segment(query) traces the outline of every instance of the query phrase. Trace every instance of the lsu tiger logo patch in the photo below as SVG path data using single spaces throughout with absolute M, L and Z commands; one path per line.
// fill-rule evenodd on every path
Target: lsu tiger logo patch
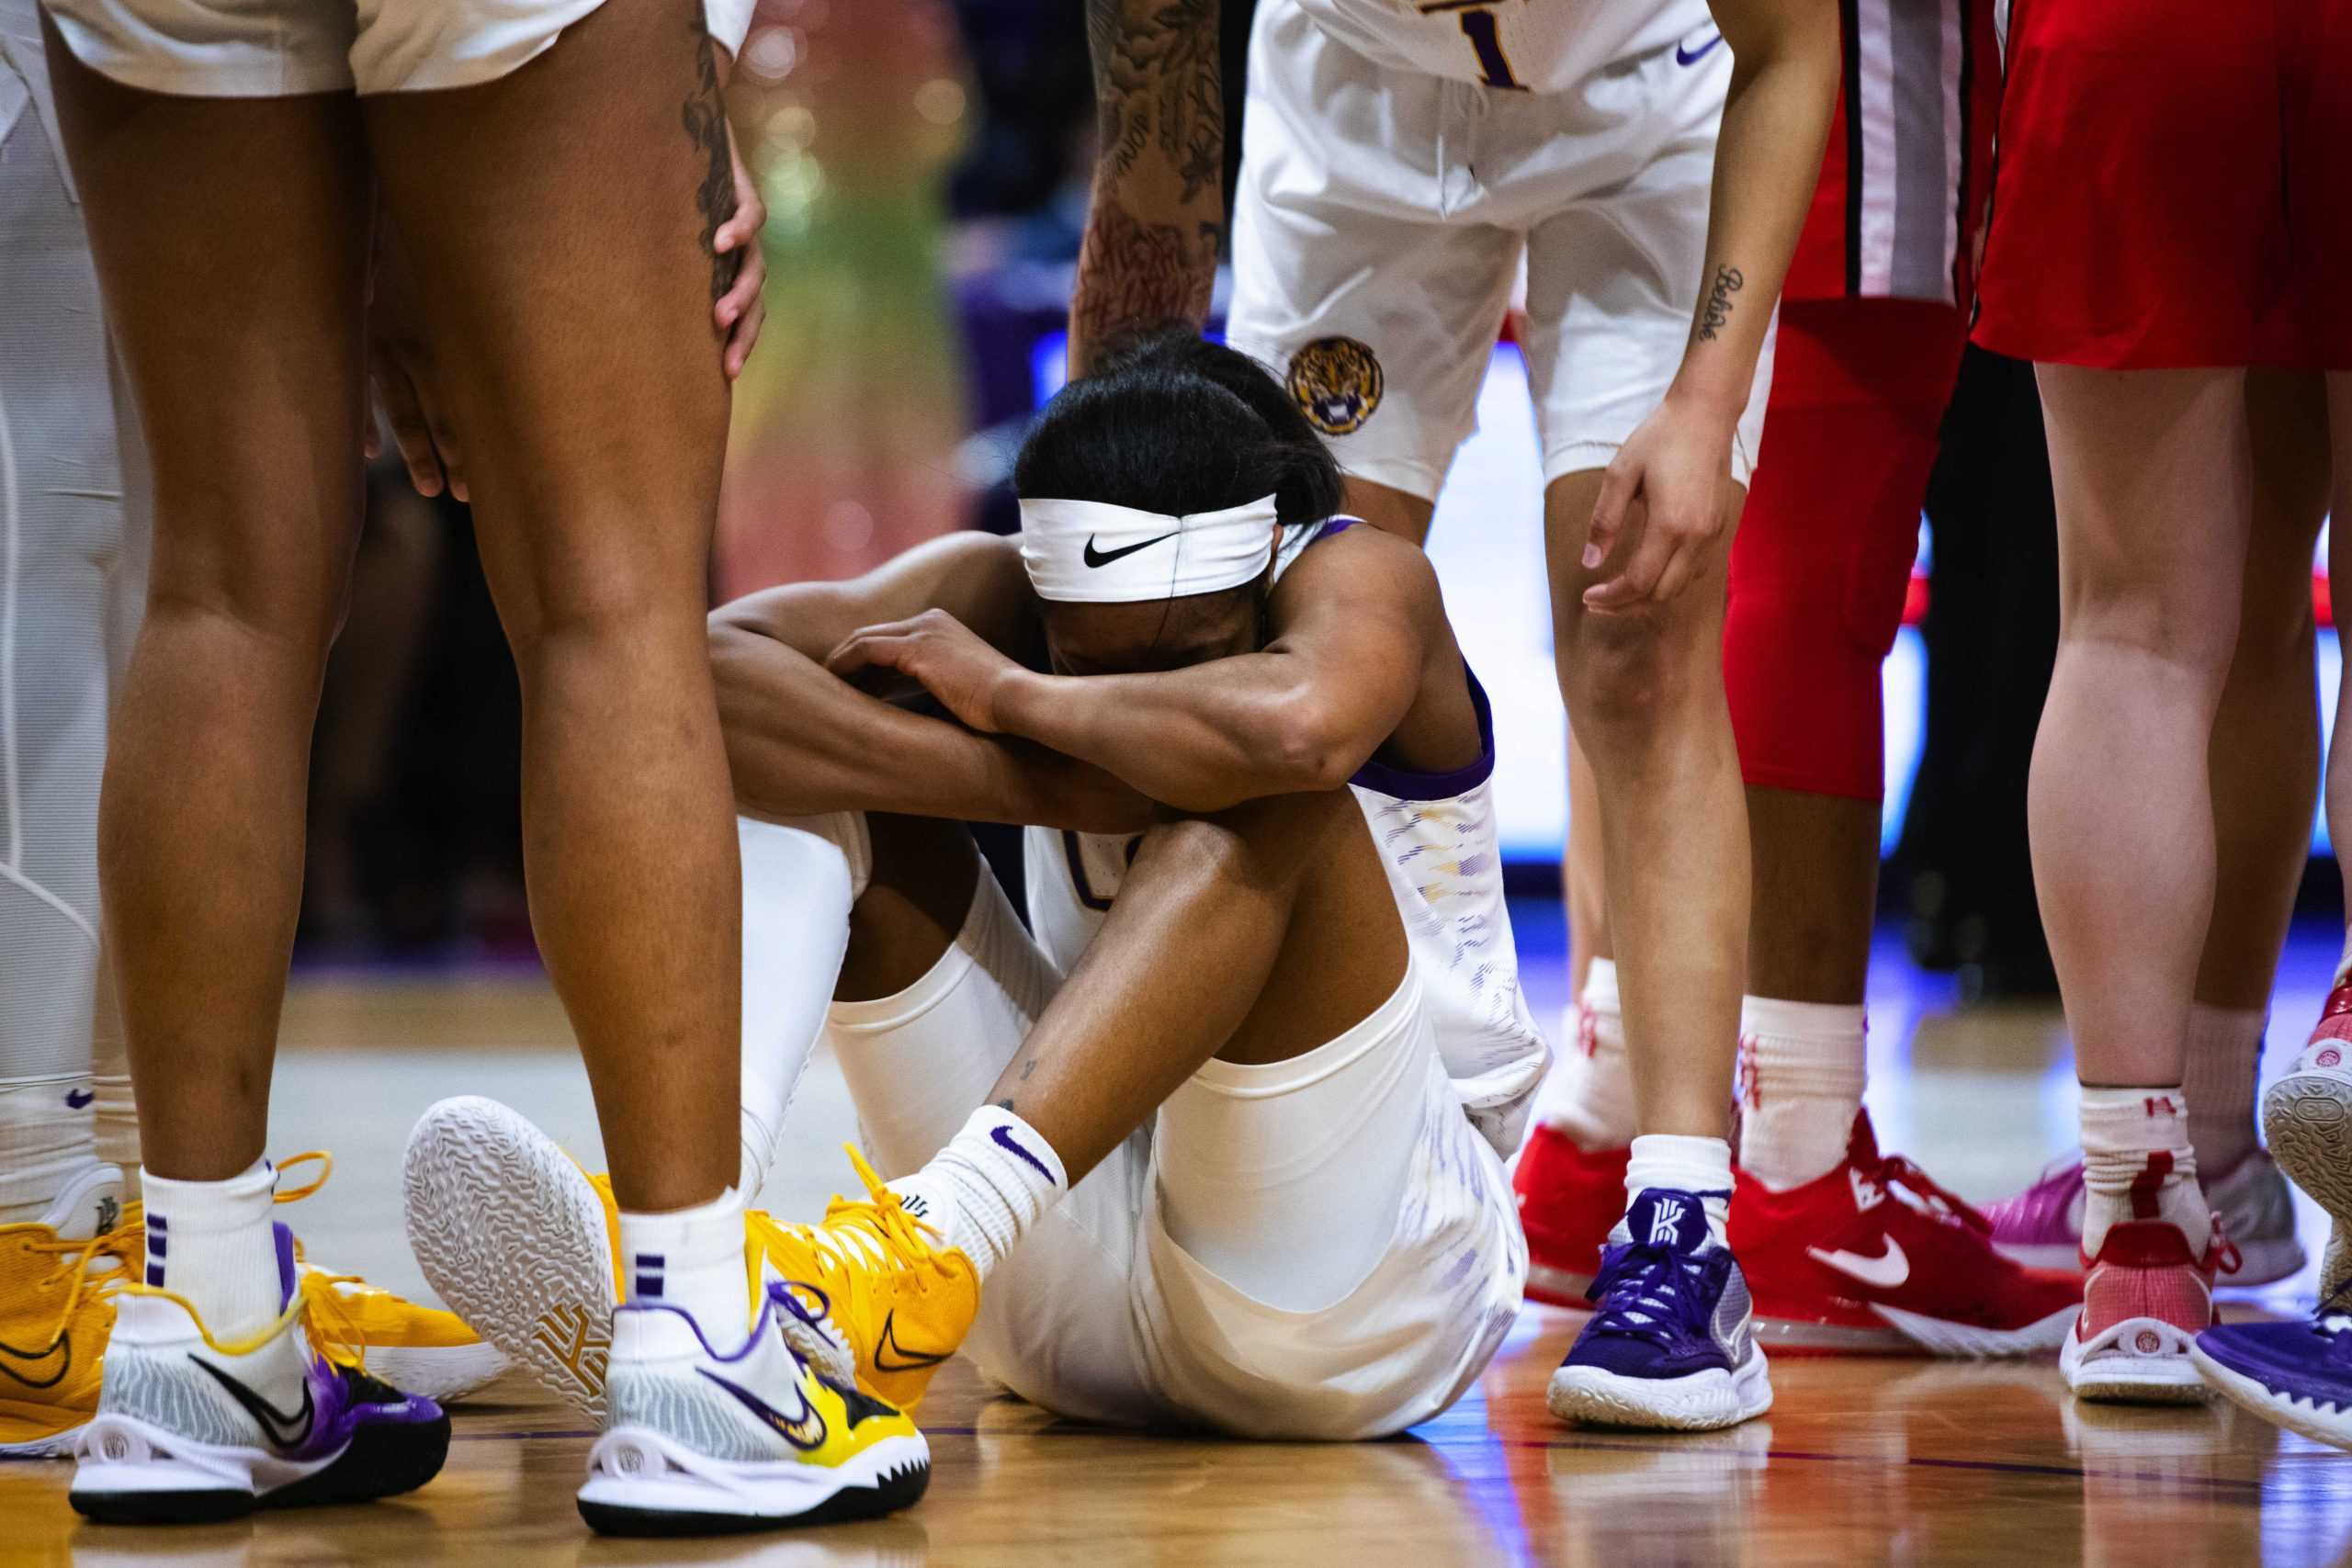
M 1379 406 L 1385 385 L 1384 372 L 1376 356 L 1368 345 L 1351 338 L 1334 335 L 1304 344 L 1291 358 L 1285 384 L 1291 395 L 1316 428 L 1328 435 L 1343 435 L 1360 429 Z

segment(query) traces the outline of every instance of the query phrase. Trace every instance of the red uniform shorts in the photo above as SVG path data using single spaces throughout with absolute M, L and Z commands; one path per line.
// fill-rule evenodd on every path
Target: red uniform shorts
M 2013 0 L 1975 342 L 2015 357 L 2101 368 L 2176 368 L 2252 366 L 2352 370 L 2352 312 L 2343 309 L 2347 257 L 2352 257 L 2352 0 Z
M 1942 302 L 1856 299 L 1783 302 L 1761 453 L 1731 553 L 1724 659 L 1726 690 L 1746 784 L 1871 801 L 1883 796 L 1883 753 L 1881 666 L 1899 627 L 1917 547 L 1922 501 L 1966 333 L 1962 311 Z

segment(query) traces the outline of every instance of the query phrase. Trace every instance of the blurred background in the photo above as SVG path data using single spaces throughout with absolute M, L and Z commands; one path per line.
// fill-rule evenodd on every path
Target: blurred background
M 919 540 L 954 528 L 1013 526 L 1007 473 L 1029 418 L 1063 379 L 1064 311 L 1085 211 L 1093 130 L 1081 0 L 762 0 L 729 89 L 738 136 L 767 197 L 768 324 L 738 389 L 712 583 L 714 603 L 781 581 L 854 576 Z M 302 959 L 310 962 L 531 960 L 516 821 L 517 701 L 462 505 L 416 498 L 395 468 L 376 472 L 351 620 L 335 654 L 315 751 Z M 1905 630 L 1887 665 L 1886 900 L 1922 964 L 1962 973 L 1964 994 L 2041 994 L 2049 986 L 2024 851 L 2023 774 L 2055 638 L 2055 561 L 2038 406 L 2026 367 L 1978 356 L 1964 369 L 1926 513 Z M 1486 379 L 1477 434 L 1459 453 L 1438 509 L 1431 547 L 1464 649 L 1503 712 L 1496 793 L 1516 892 L 1554 893 L 1566 808 L 1563 726 L 1553 677 L 1540 549 L 1541 466 L 1518 348 L 1499 340 Z M 1250 0 L 1226 0 L 1227 105 L 1238 116 Z M 2341 657 L 2320 577 L 2321 714 L 2332 716 Z M 2312 897 L 2332 897 L 2333 866 L 2314 863 Z

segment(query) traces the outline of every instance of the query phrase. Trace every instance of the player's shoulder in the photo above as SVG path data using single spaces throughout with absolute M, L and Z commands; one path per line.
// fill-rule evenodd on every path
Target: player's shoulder
M 1304 550 L 1283 579 L 1283 586 L 1317 597 L 1337 592 L 1359 600 L 1368 597 L 1394 602 L 1398 607 L 1420 611 L 1442 609 L 1439 579 L 1424 550 L 1410 541 L 1359 519 L 1341 517 L 1322 525 L 1325 534 Z

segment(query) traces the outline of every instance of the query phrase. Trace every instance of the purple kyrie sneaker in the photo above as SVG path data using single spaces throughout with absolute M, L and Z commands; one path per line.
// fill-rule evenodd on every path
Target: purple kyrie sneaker
M 2352 1315 L 2346 1314 L 2348 1291 L 2339 1290 L 2307 1321 L 2255 1323 L 2211 1327 L 2197 1336 L 2190 1358 L 2209 1386 L 2256 1416 L 2305 1437 L 2341 1448 L 2352 1449 Z
M 2283 1173 L 2267 1152 L 2257 1147 L 2222 1172 L 2198 1174 L 2209 1205 L 2243 1257 L 2243 1267 L 2227 1282 L 2239 1287 L 2264 1285 L 2290 1277 L 2302 1268 L 2306 1257 L 2296 1233 L 2291 1193 Z M 2085 1196 L 2083 1156 L 2077 1152 L 2057 1161 L 2023 1192 L 1981 1210 L 1993 1225 L 1992 1239 L 1998 1251 L 2029 1267 L 2071 1269 L 2083 1268 L 2080 1253 Z
M 259 1507 L 356 1503 L 413 1491 L 437 1475 L 446 1457 L 451 1425 L 436 1403 L 403 1393 L 314 1347 L 310 1297 L 301 1293 L 289 1231 L 277 1224 L 281 1317 L 252 1338 L 225 1345 L 217 1342 L 177 1295 L 137 1286 L 124 1288 L 104 1356 L 97 1411 L 77 1437 L 70 1504 L 79 1512 L 103 1523 L 177 1523 L 230 1519 Z
M 1560 1418 L 1625 1427 L 1695 1430 L 1730 1427 L 1769 1410 L 1773 1400 L 1765 1357 L 1752 1332 L 1748 1288 L 1729 1249 L 1713 1239 L 1700 1194 L 1655 1188 L 1639 1194 L 1623 1224 L 1623 1239 L 1611 1242 L 1589 1293 L 1600 1305 L 1548 1384 L 1547 1405 Z

